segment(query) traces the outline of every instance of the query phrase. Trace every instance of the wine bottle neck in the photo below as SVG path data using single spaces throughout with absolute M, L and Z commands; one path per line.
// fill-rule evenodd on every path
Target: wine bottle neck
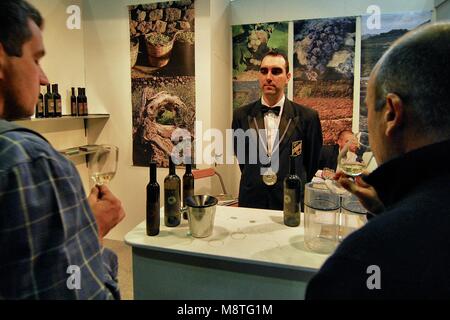
M 294 175 L 296 174 L 295 161 L 295 157 L 291 157 L 290 160 L 290 175 Z
M 184 173 L 191 174 L 192 172 L 192 165 L 190 164 L 186 164 L 186 172 Z
M 172 160 L 171 156 L 169 154 L 169 174 L 171 175 L 175 175 L 176 173 L 175 169 L 175 165 L 173 161 Z
M 156 167 L 156 163 L 151 163 L 150 166 L 150 182 L 152 183 L 156 183 L 157 181 Z

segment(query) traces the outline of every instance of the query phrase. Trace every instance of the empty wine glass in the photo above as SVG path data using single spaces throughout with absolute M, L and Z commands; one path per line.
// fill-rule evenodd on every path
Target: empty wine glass
M 368 166 L 373 157 L 369 144 L 369 140 L 368 133 L 364 132 L 359 132 L 355 134 L 353 139 L 351 139 L 347 142 L 339 153 L 338 158 L 338 168 L 342 171 L 348 176 L 355 177 L 361 175 Z
M 117 146 L 103 144 L 105 145 L 100 145 L 96 152 L 90 156 L 88 163 L 90 170 L 91 174 L 91 178 L 96 185 L 100 186 L 109 183 L 109 181 L 113 179 L 117 170 L 118 161 L 118 157 L 119 151 Z

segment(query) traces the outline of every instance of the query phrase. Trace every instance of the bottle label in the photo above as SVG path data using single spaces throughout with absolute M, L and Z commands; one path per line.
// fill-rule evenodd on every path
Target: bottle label
M 88 107 L 87 103 L 83 103 L 83 114 L 87 115 L 88 113 Z
M 71 104 L 71 114 L 73 115 L 77 115 L 77 111 L 76 104 L 77 103 L 73 102 Z
M 48 109 L 49 113 L 54 113 L 55 109 L 54 101 L 50 100 L 48 102 Z
M 56 107 L 56 111 L 57 113 L 61 113 L 62 111 L 62 107 L 61 100 L 57 100 Z
M 298 193 L 296 189 L 291 189 L 285 188 L 284 193 L 284 205 L 283 209 L 284 219 L 285 224 L 289 226 L 298 226 L 300 223 L 299 196 L 296 194 Z
M 39 114 L 43 114 L 44 110 L 44 108 L 42 100 L 39 100 L 38 103 L 38 112 Z
M 177 190 L 168 190 L 166 189 L 164 193 L 165 201 L 164 207 L 165 209 L 165 222 L 167 226 L 175 226 L 179 224 L 181 216 L 180 211 L 180 198 L 179 191 Z

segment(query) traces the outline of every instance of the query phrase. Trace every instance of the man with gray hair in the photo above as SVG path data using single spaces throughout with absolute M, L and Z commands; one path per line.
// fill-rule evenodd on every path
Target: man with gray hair
M 347 237 L 308 285 L 306 299 L 382 298 L 386 299 L 409 298 L 450 298 L 450 254 L 450 211 L 446 202 L 450 193 L 450 105 L 450 22 L 428 25 L 408 33 L 396 41 L 383 56 L 372 71 L 369 81 L 366 102 L 368 109 L 368 126 L 371 146 L 379 168 L 369 175 L 352 180 L 341 173 L 336 177 L 341 185 L 357 196 L 367 209 L 375 215 L 364 227 Z

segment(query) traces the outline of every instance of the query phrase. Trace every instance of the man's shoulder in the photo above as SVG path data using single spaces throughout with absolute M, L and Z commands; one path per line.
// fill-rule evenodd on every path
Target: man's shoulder
M 0 134 L 0 170 L 6 170 L 10 167 L 25 162 L 29 162 L 41 157 L 59 157 L 59 153 L 45 140 L 40 136 L 30 131 L 10 131 Z
M 233 114 L 233 118 L 236 119 L 240 119 L 245 118 L 250 114 L 254 107 L 258 102 L 260 100 L 257 100 L 250 103 L 234 109 Z

